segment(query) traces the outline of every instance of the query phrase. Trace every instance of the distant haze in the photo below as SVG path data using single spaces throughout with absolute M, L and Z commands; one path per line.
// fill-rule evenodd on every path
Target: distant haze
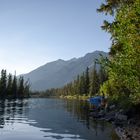
M 30 79 L 31 87 L 32 90 L 42 91 L 50 88 L 54 88 L 61 87 L 68 83 L 72 81 L 76 78 L 78 74 L 80 74 L 85 71 L 88 66 L 90 68 L 94 66 L 94 64 L 95 60 L 100 58 L 100 54 L 102 54 L 102 56 L 107 57 L 108 55 L 107 53 L 100 51 L 94 51 L 96 52 L 89 53 L 84 56 L 85 57 L 75 58 L 71 59 L 67 61 L 60 59 L 57 60 L 46 64 L 34 70 L 27 74 L 23 75 L 25 80 Z
M 109 17 L 106 17 L 102 14 L 97 13 L 96 10 L 101 4 L 104 1 L 100 0 L 0 0 L 0 69 L 4 68 L 13 73 L 16 69 L 17 74 L 26 73 L 36 68 L 41 65 L 45 64 L 46 62 L 50 62 L 56 60 L 60 58 L 65 60 L 69 60 L 70 58 L 83 56 L 86 53 L 91 52 L 97 50 L 108 52 L 110 47 L 111 42 L 108 34 L 101 30 L 100 26 L 102 25 L 104 18 L 109 18 L 106 20 L 113 20 Z

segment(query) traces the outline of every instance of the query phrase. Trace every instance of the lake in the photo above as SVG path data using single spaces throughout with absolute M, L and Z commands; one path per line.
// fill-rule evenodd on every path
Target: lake
M 68 100 L 59 99 L 55 99 L 33 98 L 35 99 L 13 100 L 8 100 L 0 101 L 0 140 L 115 140 L 113 137 L 113 129 L 111 125 L 105 122 L 101 122 L 93 120 L 89 115 L 88 107 L 89 105 L 88 103 L 84 101 Z

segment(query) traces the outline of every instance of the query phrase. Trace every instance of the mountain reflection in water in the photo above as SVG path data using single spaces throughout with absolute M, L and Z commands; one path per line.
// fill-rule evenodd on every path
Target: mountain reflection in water
M 89 105 L 87 102 L 81 101 L 72 100 L 50 99 L 43 99 L 37 98 L 39 99 L 34 99 L 12 100 L 1 100 L 0 103 L 0 140 L 56 140 L 114 140 L 111 136 L 112 129 L 111 126 L 104 122 L 100 122 L 94 121 L 89 117 L 89 110 L 88 112 Z

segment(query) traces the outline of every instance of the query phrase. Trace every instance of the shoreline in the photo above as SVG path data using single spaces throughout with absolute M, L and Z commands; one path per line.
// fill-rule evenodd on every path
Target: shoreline
M 100 121 L 100 120 L 104 120 L 104 121 L 108 122 L 114 126 L 114 129 L 115 133 L 120 140 L 140 140 L 140 122 L 139 117 L 135 118 L 136 116 L 135 114 L 133 118 L 132 116 L 132 118 L 123 120 L 124 119 L 115 118 L 117 113 L 118 115 L 119 113 L 119 112 L 117 108 L 115 110 L 107 112 L 104 116 L 98 117 L 98 115 L 96 115 L 100 112 L 97 113 L 96 111 L 97 114 L 93 114 L 96 113 L 92 110 L 93 112 L 90 113 L 94 113 L 90 115 L 91 117 L 96 119 Z M 72 96 L 68 95 L 70 96 L 62 96 L 56 97 L 62 99 L 74 100 L 78 100 L 85 101 L 89 99 L 91 97 L 87 96 L 83 95 L 84 96 L 74 95 L 76 96 Z M 123 116 L 123 112 L 122 114 L 120 113 L 122 115 L 121 117 Z M 50 97 L 48 98 L 53 98 L 51 97 Z M 45 96 L 44 98 L 46 98 Z M 123 118 L 125 118 L 124 116 Z
M 64 99 L 68 99 L 81 100 L 87 100 L 91 97 L 90 96 L 82 95 L 83 96 L 79 95 L 75 95 L 71 96 L 73 95 L 61 96 L 63 95 L 59 96 L 59 98 Z
M 121 140 L 140 140 L 140 127 L 135 125 L 133 126 L 129 126 L 129 125 L 125 127 L 120 128 L 122 127 L 119 127 L 115 128 L 115 131 L 118 136 L 120 139 Z

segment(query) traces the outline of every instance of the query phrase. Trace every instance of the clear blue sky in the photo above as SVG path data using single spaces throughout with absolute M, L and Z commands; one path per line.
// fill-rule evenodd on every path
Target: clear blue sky
M 60 58 L 66 60 L 75 57 L 80 57 L 84 55 L 89 52 L 92 52 L 96 50 L 100 50 L 108 52 L 111 44 L 110 38 L 109 34 L 102 31 L 100 27 L 105 19 L 111 20 L 110 17 L 106 17 L 105 15 L 97 13 L 96 10 L 104 0 L 0 0 L 0 69 L 4 68 L 13 73 L 16 69 L 17 74 L 26 73 L 48 62 L 53 61 Z

